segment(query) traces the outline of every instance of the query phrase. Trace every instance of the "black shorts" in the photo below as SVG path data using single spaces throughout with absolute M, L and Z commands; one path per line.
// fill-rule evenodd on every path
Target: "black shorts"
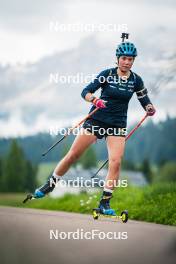
M 87 119 L 83 124 L 83 128 L 87 130 L 97 137 L 98 139 L 102 139 L 104 137 L 106 138 L 108 136 L 115 136 L 126 137 L 126 128 L 120 128 L 115 126 L 109 125 L 105 123 L 98 120 L 97 120 L 90 118 L 91 119 Z

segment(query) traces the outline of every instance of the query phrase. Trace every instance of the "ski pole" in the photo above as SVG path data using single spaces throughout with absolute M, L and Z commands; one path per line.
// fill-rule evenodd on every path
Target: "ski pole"
M 56 142 L 46 151 L 41 155 L 44 156 L 50 151 L 57 145 L 66 138 L 69 134 L 71 132 L 76 128 L 80 126 L 84 121 L 92 116 L 99 108 L 98 106 L 97 108 L 96 108 L 91 112 L 83 119 L 73 127 L 69 129 L 67 133 L 60 139 Z
M 136 126 L 131 130 L 127 136 L 126 135 L 125 141 L 127 141 L 131 136 L 141 125 L 145 120 L 147 118 L 148 114 L 146 114 Z M 90 177 L 93 178 L 94 178 L 104 166 L 108 163 L 108 159 L 107 159 L 98 170 L 93 176 Z

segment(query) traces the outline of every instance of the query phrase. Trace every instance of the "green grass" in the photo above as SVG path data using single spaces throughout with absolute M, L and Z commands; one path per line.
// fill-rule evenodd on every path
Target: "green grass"
M 130 219 L 152 222 L 169 225 L 176 225 L 176 186 L 175 182 L 170 184 L 160 184 L 139 188 L 139 187 L 117 188 L 113 195 L 111 203 L 112 208 L 117 209 L 119 213 L 126 208 L 129 212 Z M 53 198 L 47 197 L 42 199 L 36 200 L 31 201 L 26 204 L 21 204 L 26 194 L 0 194 L 0 205 L 43 209 L 63 211 L 84 213 L 91 214 L 92 212 L 92 208 L 97 207 L 101 192 L 96 193 L 98 194 L 93 194 L 81 193 L 77 195 L 67 194 L 60 198 Z

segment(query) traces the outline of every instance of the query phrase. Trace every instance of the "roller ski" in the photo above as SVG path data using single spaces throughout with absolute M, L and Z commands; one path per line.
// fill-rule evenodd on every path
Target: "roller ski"
M 93 209 L 93 216 L 94 220 L 97 220 L 100 216 L 104 217 L 111 218 L 118 220 L 120 220 L 124 223 L 126 223 L 128 220 L 128 211 L 126 210 L 122 211 L 121 214 L 122 215 L 117 215 L 117 214 L 114 209 L 111 209 L 110 206 L 110 198 L 111 200 L 112 196 L 103 196 L 100 201 L 99 207 Z
M 112 218 L 117 220 L 121 220 L 124 224 L 125 223 L 128 221 L 128 211 L 126 210 L 122 211 L 121 214 L 122 215 L 117 215 L 116 213 L 113 215 L 102 214 L 100 208 L 94 208 L 93 211 L 93 216 L 94 220 L 98 220 L 99 217 L 102 216 L 100 217 Z
M 55 187 L 57 183 L 57 179 L 52 176 L 50 177 L 49 178 L 46 183 L 37 189 L 35 191 L 33 194 L 29 193 L 23 201 L 23 203 L 25 203 L 29 200 L 42 198 L 49 193 L 52 192 Z

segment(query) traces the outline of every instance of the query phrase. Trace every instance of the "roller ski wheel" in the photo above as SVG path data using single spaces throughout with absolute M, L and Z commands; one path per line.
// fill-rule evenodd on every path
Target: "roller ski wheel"
M 55 185 L 57 181 L 53 176 L 50 176 L 45 184 L 38 188 L 37 188 L 33 194 L 29 193 L 25 199 L 24 199 L 23 203 L 25 203 L 29 200 L 41 198 L 46 197 L 44 196 L 51 192 L 52 192 L 55 187 Z M 52 180 L 52 185 L 51 183 Z
M 99 220 L 97 219 L 101 216 L 107 218 L 114 218 L 112 219 L 120 220 L 124 223 L 126 223 L 128 220 L 128 211 L 126 210 L 122 211 L 120 216 L 118 215 L 108 215 L 102 214 L 99 208 L 94 208 L 93 211 L 93 219 L 95 220 Z
M 25 199 L 24 199 L 23 203 L 25 203 L 29 200 L 42 198 L 45 197 L 46 194 L 45 194 L 38 189 L 37 188 L 33 194 L 29 193 Z
M 93 216 L 94 220 L 97 220 L 99 218 L 100 214 L 100 209 L 99 208 L 95 208 L 94 210 L 93 208 Z
M 123 223 L 126 223 L 128 220 L 128 212 L 129 211 L 125 210 L 121 212 L 121 219 Z
M 35 196 L 34 198 L 33 194 L 30 193 L 30 195 L 29 193 L 23 201 L 23 203 L 25 203 L 29 200 L 35 199 Z

